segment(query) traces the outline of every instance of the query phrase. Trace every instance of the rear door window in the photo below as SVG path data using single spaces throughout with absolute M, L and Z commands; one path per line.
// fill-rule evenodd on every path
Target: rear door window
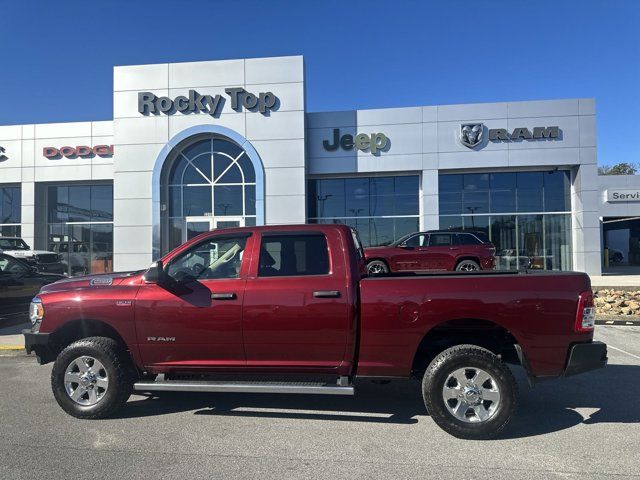
M 433 247 L 442 246 L 451 246 L 451 234 L 431 234 L 429 238 L 429 246 L 435 246 Z
M 321 234 L 302 234 L 298 235 L 275 235 L 263 236 L 260 251 L 258 277 L 296 276 L 324 275 L 329 273 L 329 260 L 326 237 Z

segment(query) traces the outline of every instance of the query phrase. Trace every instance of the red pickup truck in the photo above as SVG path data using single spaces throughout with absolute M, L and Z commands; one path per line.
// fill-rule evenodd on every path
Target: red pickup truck
M 515 413 L 518 387 L 506 362 L 524 366 L 531 384 L 544 379 L 572 375 L 606 365 L 606 344 L 593 341 L 594 310 L 589 278 L 583 273 L 454 272 L 366 277 L 363 251 L 355 231 L 339 224 L 237 228 L 204 233 L 173 251 L 145 271 L 65 279 L 43 287 L 29 308 L 33 329 L 24 331 L 27 352 L 36 352 L 40 364 L 53 361 L 52 386 L 55 398 L 65 411 L 78 418 L 100 418 L 112 414 L 125 404 L 132 391 L 250 392 L 354 395 L 356 379 L 388 379 L 414 376 L 421 380 L 425 405 L 432 418 L 446 431 L 461 438 L 488 438 L 497 434 Z

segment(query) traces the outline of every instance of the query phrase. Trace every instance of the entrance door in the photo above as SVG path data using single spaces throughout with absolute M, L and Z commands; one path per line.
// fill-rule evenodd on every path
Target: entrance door
M 191 216 L 186 218 L 186 229 L 184 234 L 183 243 L 198 235 L 205 232 L 217 229 L 240 227 L 244 226 L 244 219 L 241 217 L 223 217 L 201 216 Z

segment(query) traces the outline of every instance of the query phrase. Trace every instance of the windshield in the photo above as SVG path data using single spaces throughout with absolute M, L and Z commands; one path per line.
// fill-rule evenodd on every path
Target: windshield
M 7 250 L 30 250 L 29 246 L 20 238 L 0 238 L 0 249 Z

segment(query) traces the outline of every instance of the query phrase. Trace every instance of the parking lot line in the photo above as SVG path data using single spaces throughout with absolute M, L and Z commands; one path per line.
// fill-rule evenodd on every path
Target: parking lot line
M 610 348 L 614 350 L 630 356 L 632 357 L 640 360 L 640 356 L 636 355 L 608 344 L 608 348 Z

